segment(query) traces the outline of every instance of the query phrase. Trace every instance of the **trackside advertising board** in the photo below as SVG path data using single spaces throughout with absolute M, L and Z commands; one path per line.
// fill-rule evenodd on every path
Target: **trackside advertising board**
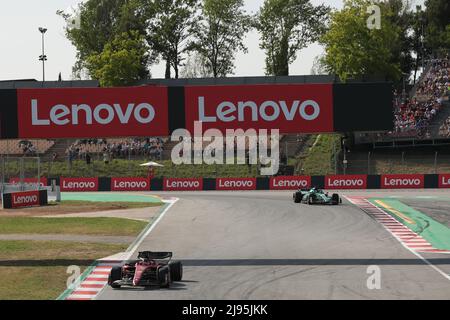
M 42 190 L 38 191 L 37 190 L 33 191 L 17 192 L 12 193 L 2 194 L 2 204 L 3 208 L 7 209 L 26 208 L 24 207 L 42 206 L 47 205 L 48 201 L 47 196 L 47 190 Z
M 216 190 L 256 190 L 256 178 L 217 178 L 216 181 Z
M 388 82 L 337 83 L 331 77 L 328 83 L 314 83 L 303 77 L 280 78 L 275 77 L 266 79 L 236 79 L 218 80 L 204 79 L 199 82 L 186 80 L 160 81 L 137 87 L 104 88 L 92 87 L 70 87 L 71 83 L 60 83 L 65 88 L 38 88 L 0 89 L 0 99 L 2 103 L 0 110 L 0 139 L 48 139 L 65 138 L 170 136 L 174 130 L 185 128 L 193 134 L 194 122 L 202 122 L 203 130 L 218 129 L 224 134 L 228 130 L 268 130 L 279 129 L 281 134 L 348 132 L 357 131 L 385 131 L 393 129 L 392 94 L 392 84 Z M 360 101 L 364 101 L 366 108 L 361 108 Z
M 75 192 L 94 191 L 98 191 L 99 189 L 99 182 L 98 178 L 67 178 L 63 177 L 60 179 L 60 183 L 61 191 L 64 192 Z
M 424 180 L 424 175 L 420 174 L 394 174 L 390 175 L 381 175 L 381 189 L 408 189 L 412 188 L 412 189 L 416 188 L 417 189 L 424 188 L 425 178 Z
M 18 125 L 19 137 L 34 138 L 60 138 L 95 137 L 100 135 L 104 137 L 127 136 L 164 136 L 168 134 L 168 104 L 167 87 L 151 86 L 144 87 L 114 88 L 75 88 L 53 89 L 17 89 L 18 117 Z
M 450 174 L 440 174 L 439 177 L 439 188 L 450 188 Z
M 164 178 L 163 181 L 163 190 L 166 191 L 199 191 L 203 190 L 203 179 L 201 178 Z
M 294 190 L 310 188 L 311 186 L 311 177 L 309 176 L 279 176 L 275 177 L 271 177 L 270 180 L 270 189 L 273 190 Z
M 325 189 L 367 189 L 367 175 L 329 175 L 325 177 Z
M 23 181 L 24 184 L 29 185 L 37 185 L 38 183 L 38 179 L 36 178 L 24 178 Z M 46 177 L 41 177 L 39 180 L 39 185 L 40 187 L 44 187 L 48 185 L 48 181 Z M 20 178 L 16 177 L 12 178 L 10 178 L 9 183 L 14 184 L 19 184 L 20 182 Z
M 227 178 L 165 178 L 155 177 L 151 178 L 137 177 L 122 178 L 124 177 L 65 178 L 52 177 L 46 179 L 58 181 L 62 191 L 144 191 L 198 191 L 221 190 L 288 190 L 307 189 L 313 186 L 322 189 L 357 189 L 361 190 L 370 189 L 403 189 L 414 188 L 419 189 L 450 188 L 450 173 L 445 174 L 401 174 L 379 175 L 340 175 L 318 176 L 291 176 Z
M 241 129 L 245 130 L 252 129 L 279 129 L 280 133 L 295 132 L 334 132 L 333 115 L 333 84 L 284 84 L 274 85 L 206 86 L 185 86 L 186 128 L 192 132 L 194 121 L 202 121 L 203 129 L 218 129 L 225 133 L 227 129 Z
M 150 179 L 148 178 L 139 178 L 133 177 L 135 178 L 111 178 L 111 191 L 149 191 L 150 189 Z

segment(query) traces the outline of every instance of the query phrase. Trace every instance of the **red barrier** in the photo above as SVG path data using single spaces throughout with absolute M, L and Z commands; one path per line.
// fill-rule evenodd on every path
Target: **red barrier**
M 367 175 L 329 175 L 325 177 L 325 189 L 367 189 Z
M 18 208 L 35 206 L 39 206 L 40 202 L 39 191 L 28 191 L 26 192 L 20 192 L 12 193 L 11 196 L 11 207 L 14 208 Z
M 256 178 L 217 178 L 216 181 L 216 190 L 256 190 Z
M 139 178 L 134 177 L 130 178 L 111 178 L 111 191 L 149 191 L 150 189 L 150 179 L 148 178 Z
M 99 185 L 98 178 L 66 178 L 62 177 L 60 183 L 61 187 L 61 191 L 72 192 L 76 192 L 76 191 L 80 192 L 89 191 L 98 191 L 99 189 Z
M 203 179 L 201 178 L 164 178 L 163 181 L 163 190 L 166 191 L 199 191 L 203 190 Z
M 204 130 L 211 129 L 220 129 L 223 133 L 227 129 L 280 129 L 280 133 L 297 132 L 334 132 L 333 117 L 333 84 L 302 84 L 294 85 L 261 85 L 219 86 L 185 86 L 186 128 L 192 132 L 194 121 L 202 121 Z
M 439 188 L 450 188 L 450 174 L 440 174 L 439 177 Z
M 390 175 L 381 175 L 381 189 L 400 189 L 415 188 L 417 189 L 424 188 L 425 179 L 423 174 L 394 174 Z
M 303 189 L 311 187 L 311 177 L 309 176 L 279 176 L 275 177 L 271 177 L 270 180 L 270 189 L 273 190 L 292 190 Z
M 53 89 L 18 89 L 18 120 L 19 137 L 34 138 L 66 138 L 97 137 L 100 133 L 102 137 L 129 136 L 164 136 L 168 134 L 168 87 L 150 86 L 143 87 L 115 88 L 75 88 Z
M 24 184 L 31 185 L 35 185 L 38 183 L 38 179 L 36 178 L 24 178 L 23 180 Z M 41 179 L 40 177 L 40 187 L 44 187 L 48 185 L 48 182 L 46 177 L 42 177 Z M 20 182 L 20 178 L 10 178 L 9 181 L 9 183 L 14 184 L 19 184 Z

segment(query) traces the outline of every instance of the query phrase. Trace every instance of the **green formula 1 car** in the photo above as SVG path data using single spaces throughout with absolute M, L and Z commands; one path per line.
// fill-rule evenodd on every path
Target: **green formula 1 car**
M 293 199 L 295 203 L 306 203 L 311 205 L 315 204 L 336 205 L 341 204 L 342 200 L 339 195 L 335 193 L 330 196 L 322 190 L 317 188 L 313 188 L 311 189 L 301 189 L 297 191 L 293 194 Z

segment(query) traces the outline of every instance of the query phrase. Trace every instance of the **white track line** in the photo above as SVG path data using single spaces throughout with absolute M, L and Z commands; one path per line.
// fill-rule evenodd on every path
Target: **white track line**
M 424 262 L 440 274 L 446 279 L 450 281 L 450 275 L 449 275 L 431 263 L 425 258 L 422 255 L 408 247 L 403 241 L 388 229 L 381 223 L 380 223 L 383 227 L 386 230 L 395 238 L 399 241 L 401 245 L 405 248 Z M 348 197 L 344 196 L 349 202 L 353 204 L 359 208 L 358 204 L 354 202 L 350 199 Z M 365 197 L 364 201 L 370 203 Z M 357 199 L 360 200 L 362 199 Z
M 166 203 L 170 203 L 169 204 L 159 216 L 157 219 L 151 226 L 140 238 L 134 246 L 129 250 L 129 254 L 126 260 L 129 260 L 134 253 L 142 243 L 148 236 L 163 218 L 165 215 L 171 208 L 171 207 L 180 199 L 176 198 L 173 200 L 166 201 Z

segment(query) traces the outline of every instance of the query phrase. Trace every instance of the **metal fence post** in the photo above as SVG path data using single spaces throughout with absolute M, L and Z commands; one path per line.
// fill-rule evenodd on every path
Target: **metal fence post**
M 38 190 L 40 190 L 40 157 L 38 157 L 37 160 L 37 165 L 38 167 L 37 166 L 38 182 Z
M 371 159 L 371 153 L 369 150 L 368 155 L 368 167 L 367 174 L 370 175 L 370 171 Z
M 434 166 L 434 171 L 436 175 L 438 173 L 437 170 L 438 152 L 437 150 L 435 153 Z
M 333 142 L 333 146 L 334 162 L 335 175 L 339 174 L 338 173 L 337 171 L 338 163 L 336 146 L 336 142 L 334 139 Z

